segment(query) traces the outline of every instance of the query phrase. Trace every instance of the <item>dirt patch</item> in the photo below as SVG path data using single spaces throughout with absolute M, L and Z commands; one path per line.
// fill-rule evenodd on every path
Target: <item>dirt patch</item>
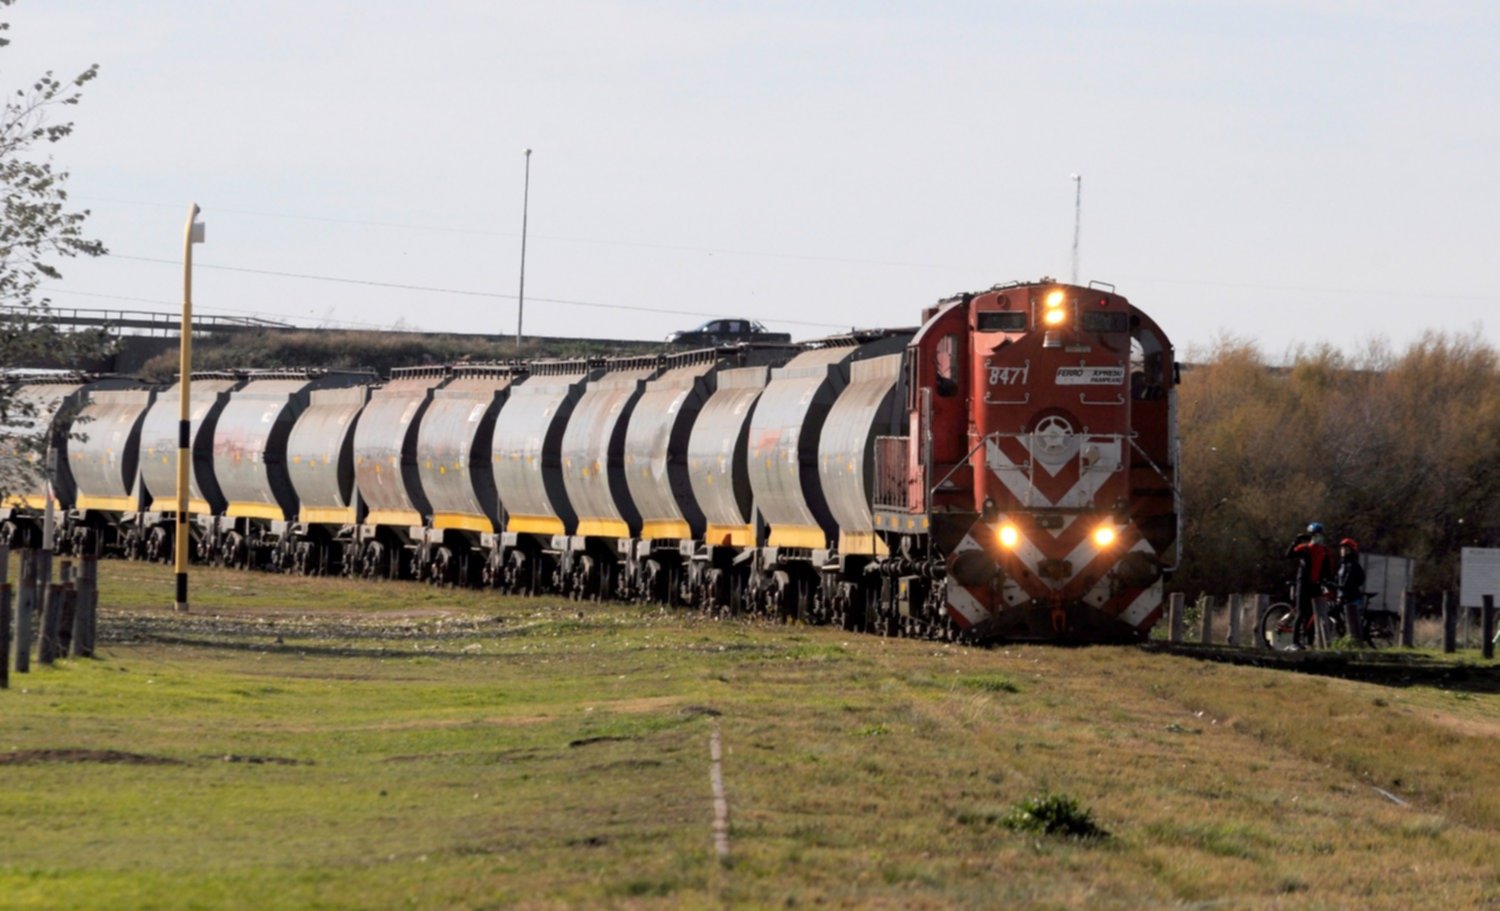
M 628 741 L 636 739 L 631 737 L 613 736 L 596 736 L 573 740 L 569 742 L 568 747 L 575 748 L 599 743 L 612 742 L 619 742 Z
M 1430 720 L 1438 725 L 1465 736 L 1480 737 L 1500 739 L 1500 722 L 1481 719 L 1462 717 L 1439 713 L 1432 716 Z
M 145 755 L 113 750 L 58 749 L 40 749 L 17 751 L 0 755 L 0 765 L 20 765 L 50 763 L 91 763 L 139 765 L 182 765 L 182 761 L 166 757 Z
M 651 712 L 666 708 L 674 707 L 682 702 L 681 696 L 666 696 L 664 697 L 647 697 L 628 699 L 604 701 L 599 701 L 587 703 L 587 707 L 591 709 L 595 707 L 606 709 L 612 712 L 623 714 L 637 714 Z
M 311 761 L 293 759 L 286 757 L 249 755 L 225 754 L 204 757 L 229 763 L 265 764 L 289 766 L 314 765 Z

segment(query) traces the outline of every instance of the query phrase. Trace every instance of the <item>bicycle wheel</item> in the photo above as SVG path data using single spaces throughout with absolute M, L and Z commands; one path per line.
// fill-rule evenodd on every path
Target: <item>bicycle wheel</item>
M 1293 643 L 1296 612 L 1292 605 L 1285 603 L 1275 603 L 1268 608 L 1261 622 L 1259 632 L 1259 641 L 1262 646 L 1276 650 L 1288 650 Z
M 1363 631 L 1367 642 L 1374 649 L 1394 648 L 1399 642 L 1399 616 L 1389 611 L 1370 611 L 1365 614 L 1363 619 L 1364 627 Z

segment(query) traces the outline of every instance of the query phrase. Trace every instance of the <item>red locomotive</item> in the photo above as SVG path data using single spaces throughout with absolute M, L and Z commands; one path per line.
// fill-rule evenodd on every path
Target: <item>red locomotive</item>
M 1072 286 L 1045 280 L 957 296 L 929 310 L 906 352 L 908 435 L 878 441 L 875 522 L 895 553 L 907 554 L 897 599 L 903 615 L 920 616 L 915 601 L 937 606 L 939 615 L 975 638 L 1105 641 L 1142 637 L 1161 615 L 1163 580 L 1176 567 L 1179 505 L 1175 419 L 1176 368 L 1169 340 L 1149 317 L 1110 288 Z

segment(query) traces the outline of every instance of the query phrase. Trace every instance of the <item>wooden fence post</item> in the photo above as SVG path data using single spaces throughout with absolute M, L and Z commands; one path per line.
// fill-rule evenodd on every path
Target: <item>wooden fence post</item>
M 32 641 L 32 614 L 37 598 L 36 569 L 35 551 L 24 548 L 21 552 L 21 580 L 16 602 L 15 669 L 17 673 L 30 673 L 30 652 Z
M 1184 635 L 1184 619 L 1185 595 L 1180 592 L 1174 592 L 1169 595 L 1169 635 L 1171 643 L 1182 643 Z
M 1228 599 L 1228 627 L 1226 635 L 1226 642 L 1230 645 L 1240 645 L 1242 597 L 1238 594 L 1229 594 Z
M 1359 607 L 1353 603 L 1344 604 L 1344 611 L 1347 634 L 1353 643 L 1362 643 L 1364 638 L 1363 634 L 1362 623 Z
M 94 597 L 94 589 L 97 584 L 97 559 L 92 555 L 86 554 L 80 559 L 69 654 L 73 657 L 92 657 L 93 650 L 89 635 L 89 629 Z
M 1416 600 L 1412 592 L 1402 591 L 1400 600 L 1401 626 L 1400 642 L 1401 646 L 1408 648 L 1414 647 L 1414 634 L 1416 611 Z
M 1487 594 L 1482 597 L 1482 655 L 1485 660 L 1490 660 L 1494 658 L 1496 632 L 1496 616 L 1495 599 L 1493 595 Z
M 64 586 L 50 583 L 45 589 L 45 603 L 43 607 L 40 638 L 38 650 L 38 659 L 41 664 L 52 665 L 60 653 L 61 616 L 65 594 Z
M 1443 631 L 1443 653 L 1452 654 L 1456 652 L 1456 625 L 1458 609 L 1452 603 L 1449 591 L 1443 591 L 1441 600 Z
M 1200 644 L 1207 645 L 1212 643 L 1214 597 L 1203 594 L 1200 599 L 1203 608 L 1200 640 Z
M 87 607 L 87 623 L 85 641 L 88 657 L 93 657 L 97 649 L 97 620 L 99 601 L 98 568 L 97 554 L 86 564 L 85 568 L 89 582 L 89 595 Z
M 1255 624 L 1252 630 L 1252 639 L 1256 647 L 1261 647 L 1268 644 L 1261 639 L 1261 632 L 1264 627 L 1265 619 L 1270 607 L 1270 596 L 1264 593 L 1255 595 Z
M 0 585 L 0 689 L 8 689 L 9 679 L 10 653 L 11 642 L 12 587 L 8 581 Z

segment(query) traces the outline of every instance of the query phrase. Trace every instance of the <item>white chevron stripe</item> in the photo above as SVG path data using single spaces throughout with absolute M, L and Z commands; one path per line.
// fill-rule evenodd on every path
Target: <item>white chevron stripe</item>
M 1032 508 L 1052 505 L 1031 483 L 1024 467 L 1017 464 L 1006 455 L 995 440 L 991 439 L 986 441 L 986 464 L 990 471 L 1009 491 L 1023 507 Z
M 987 618 L 990 613 L 967 589 L 949 579 L 947 583 L 946 592 L 946 600 L 949 608 L 953 610 L 971 626 Z
M 1138 597 L 1119 615 L 1121 620 L 1133 627 L 1139 628 L 1149 614 L 1159 606 L 1163 597 L 1163 582 L 1159 579 Z
M 1016 463 L 1003 451 L 994 439 L 986 441 L 986 465 L 991 472 L 1025 508 L 1050 507 L 1085 508 L 1091 506 L 1099 490 L 1108 480 L 1111 475 L 1123 468 L 1121 441 L 1115 439 L 1094 439 L 1085 443 L 1084 448 L 1092 450 L 1095 456 L 1090 467 L 1081 471 L 1079 480 L 1057 501 L 1051 501 L 1031 483 L 1025 467 Z M 1048 468 L 1049 473 L 1056 474 L 1055 470 Z M 1033 453 L 1033 463 L 1040 464 L 1035 458 Z M 1028 452 L 1031 444 L 1027 440 Z

